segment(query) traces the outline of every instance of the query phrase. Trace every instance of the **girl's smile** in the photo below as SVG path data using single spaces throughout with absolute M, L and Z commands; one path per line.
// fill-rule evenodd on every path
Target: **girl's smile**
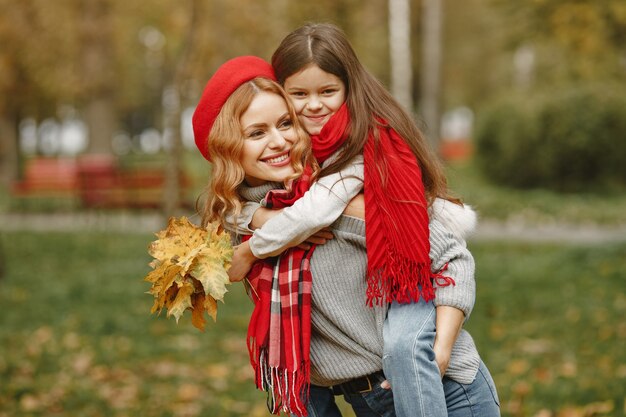
M 346 99 L 346 87 L 342 80 L 333 74 L 324 71 L 314 64 L 310 64 L 300 71 L 285 79 L 284 87 L 291 99 L 300 120 L 309 134 L 314 135 L 319 134 L 323 127 L 341 106 Z

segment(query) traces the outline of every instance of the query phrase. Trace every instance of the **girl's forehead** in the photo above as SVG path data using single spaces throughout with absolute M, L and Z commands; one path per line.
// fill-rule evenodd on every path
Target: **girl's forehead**
M 311 63 L 299 71 L 286 78 L 285 82 L 285 86 L 300 84 L 307 85 L 314 85 L 332 83 L 342 82 L 340 78 L 333 74 L 322 69 L 316 63 Z

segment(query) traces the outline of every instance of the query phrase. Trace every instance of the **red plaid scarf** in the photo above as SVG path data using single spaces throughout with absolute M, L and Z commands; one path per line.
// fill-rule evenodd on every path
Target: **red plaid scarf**
M 430 269 L 428 216 L 421 171 L 411 150 L 401 137 L 382 120 L 377 141 L 372 132 L 364 148 L 365 178 L 366 237 L 368 258 L 368 281 L 367 298 L 369 306 L 396 300 L 400 302 L 418 301 L 420 296 L 428 301 L 434 298 Z M 282 411 L 305 417 L 308 395 L 310 364 L 309 354 L 310 344 L 311 282 L 310 259 L 313 249 L 307 251 L 291 248 L 278 257 L 257 261 L 248 276 L 252 287 L 256 289 L 255 304 L 248 330 L 248 346 L 251 363 L 255 370 L 255 382 L 258 388 L 268 392 L 268 408 L 274 415 Z M 350 119 L 345 103 L 324 127 L 320 135 L 312 136 L 313 153 L 320 163 L 338 150 L 345 141 Z M 292 205 L 310 187 L 310 169 L 288 190 L 272 190 L 265 198 L 267 207 L 280 208 Z
M 431 280 L 429 232 L 429 221 L 421 170 L 412 151 L 403 139 L 383 120 L 379 119 L 378 138 L 371 131 L 364 147 L 364 179 L 366 242 L 368 261 L 368 277 L 367 300 L 369 305 L 395 301 L 403 303 L 419 300 L 420 296 L 427 302 L 435 297 Z M 320 134 L 312 136 L 312 148 L 317 159 L 321 162 L 341 147 L 345 141 L 350 123 L 349 112 L 345 102 L 323 128 Z
M 310 266 L 310 260 L 314 247 L 306 251 L 295 247 L 287 250 L 279 256 L 257 261 L 248 275 L 251 286 L 256 291 L 253 295 L 255 305 L 248 328 L 247 341 L 251 364 L 255 371 L 255 383 L 257 388 L 268 392 L 268 408 L 272 414 L 278 414 L 281 410 L 299 416 L 305 416 L 308 397 L 310 365 L 311 305 L 311 292 L 312 284 Z M 289 206 L 306 192 L 310 184 L 310 169 L 307 169 L 301 178 L 294 182 L 288 190 L 271 190 L 266 197 L 266 206 L 274 209 Z

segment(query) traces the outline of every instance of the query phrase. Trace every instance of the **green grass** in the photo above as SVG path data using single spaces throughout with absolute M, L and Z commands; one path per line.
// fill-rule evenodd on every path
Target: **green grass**
M 519 245 L 493 244 L 470 245 L 477 261 L 477 304 L 467 327 L 475 338 L 482 356 L 490 368 L 500 391 L 504 414 L 519 416 L 534 416 L 541 408 L 573 416 L 594 415 L 590 410 L 594 407 L 612 408 L 608 415 L 621 416 L 625 415 L 626 357 L 626 244 L 589 247 L 579 246 Z
M 451 164 L 446 168 L 450 187 L 456 195 L 461 196 L 464 201 L 476 208 L 482 218 L 505 220 L 517 220 L 532 224 L 537 223 L 555 223 L 575 224 L 586 223 L 604 225 L 626 225 L 626 193 L 616 191 L 612 193 L 579 193 L 575 194 L 559 193 L 544 189 L 519 190 L 492 184 L 478 169 L 473 162 Z
M 149 314 L 152 300 L 142 279 L 149 270 L 147 248 L 152 235 L 84 233 L 11 233 L 0 234 L 4 274 L 0 279 L 0 417 L 86 416 L 91 417 L 266 416 L 264 395 L 253 388 L 245 343 L 245 331 L 251 307 L 240 285 L 234 285 L 219 308 L 217 323 L 209 322 L 204 334 L 192 327 L 188 314 L 179 321 Z M 478 301 L 468 326 L 498 386 L 504 416 L 535 416 L 541 410 L 548 410 L 555 415 L 591 416 L 591 411 L 609 411 L 598 415 L 624 416 L 624 389 L 626 381 L 626 244 L 591 247 L 469 243 L 477 262 Z

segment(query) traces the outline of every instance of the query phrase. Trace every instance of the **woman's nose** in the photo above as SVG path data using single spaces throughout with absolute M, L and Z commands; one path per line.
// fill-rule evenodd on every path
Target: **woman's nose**
M 275 128 L 276 129 L 272 129 L 270 136 L 269 146 L 273 148 L 281 148 L 285 146 L 286 144 L 286 140 L 283 136 L 281 131 L 279 130 Z

